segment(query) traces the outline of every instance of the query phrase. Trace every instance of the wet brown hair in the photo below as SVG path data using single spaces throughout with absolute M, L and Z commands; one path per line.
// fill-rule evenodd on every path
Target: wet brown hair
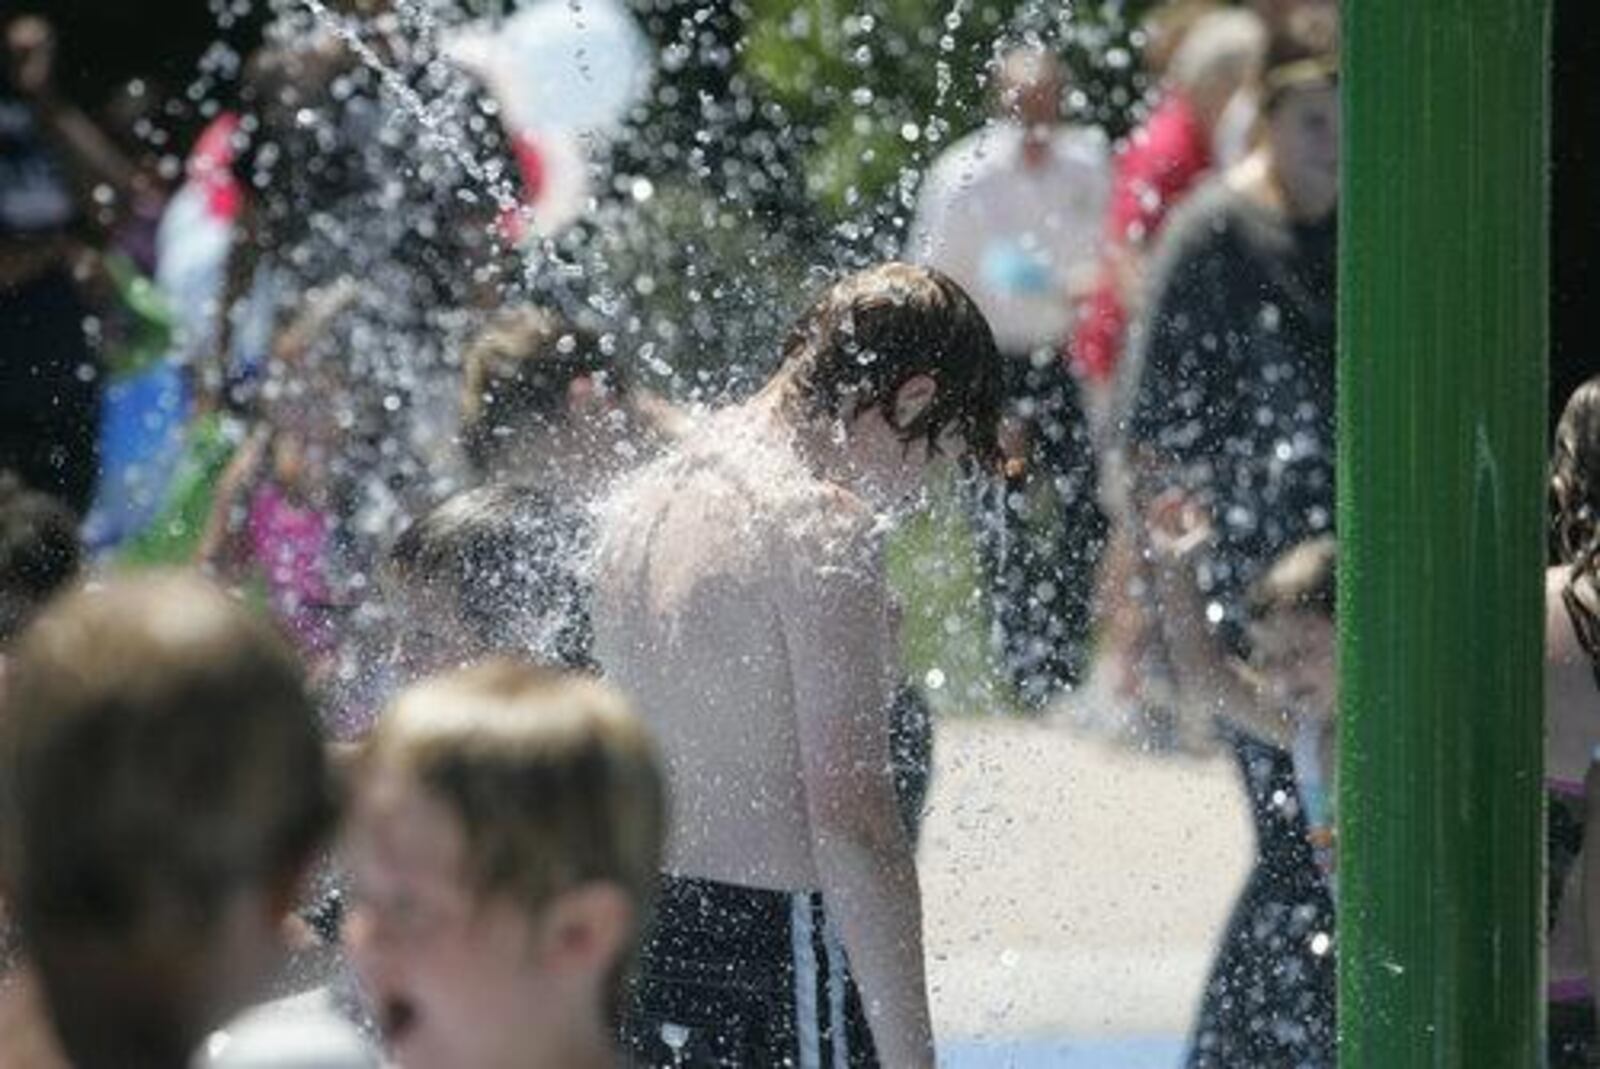
M 446 805 L 460 821 L 466 843 L 467 880 L 478 895 L 507 894 L 533 917 L 564 891 L 589 882 L 613 883 L 625 891 L 635 910 L 634 947 L 647 919 L 660 871 L 667 816 L 666 788 L 655 748 L 622 693 L 592 677 L 543 668 L 508 658 L 498 658 L 429 679 L 404 691 L 382 718 L 355 765 L 358 779 L 384 769 L 408 776 Z M 617 966 L 611 985 L 612 1013 L 620 1011 L 621 979 L 632 951 Z
M 783 348 L 784 369 L 792 374 L 814 417 L 848 419 L 875 406 L 908 444 L 922 438 L 932 450 L 947 428 L 955 428 L 981 463 L 992 464 L 998 453 L 996 433 L 1000 404 L 1001 360 L 987 321 L 969 296 L 952 279 L 935 269 L 889 262 L 851 275 L 832 285 L 792 326 Z M 895 423 L 895 400 L 900 387 L 917 375 L 929 375 L 938 389 L 928 409 L 904 426 Z
M 1600 605 L 1600 375 L 1581 384 L 1570 397 L 1558 421 L 1550 469 L 1549 496 L 1552 520 L 1551 539 L 1559 561 L 1569 566 L 1569 575 L 1562 594 L 1576 634 L 1600 676 L 1600 617 L 1595 608 Z
M 1308 611 L 1333 619 L 1336 613 L 1337 567 L 1337 544 L 1333 535 L 1325 535 L 1302 542 L 1280 555 L 1264 575 L 1253 584 L 1248 595 L 1248 612 L 1251 619 L 1258 620 L 1283 612 Z

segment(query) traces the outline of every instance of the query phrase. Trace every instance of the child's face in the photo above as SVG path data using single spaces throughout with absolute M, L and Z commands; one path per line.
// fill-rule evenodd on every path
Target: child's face
M 1337 679 L 1335 660 L 1336 636 L 1333 622 L 1325 614 L 1310 610 L 1277 611 L 1250 626 L 1250 663 L 1265 683 L 1274 702 L 1284 709 L 1299 715 L 1322 719 L 1332 716 L 1335 708 Z
M 535 923 L 504 894 L 481 899 L 466 882 L 466 842 L 456 815 L 411 778 L 395 771 L 378 771 L 359 787 L 345 847 L 352 880 L 352 902 L 345 928 L 345 943 L 396 1066 L 452 1069 L 497 1063 L 515 1039 L 530 1010 L 544 997 Z

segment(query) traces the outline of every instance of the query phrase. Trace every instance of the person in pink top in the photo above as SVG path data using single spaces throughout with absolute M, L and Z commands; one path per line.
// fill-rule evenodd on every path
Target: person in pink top
M 336 645 L 335 609 L 328 567 L 332 524 L 324 477 L 318 474 L 318 449 L 293 430 L 281 430 L 263 423 L 250 435 L 221 478 L 213 514 L 199 554 L 201 564 L 227 581 L 248 585 L 259 583 L 276 618 L 306 662 L 313 680 L 327 671 Z
M 331 405 L 317 403 L 326 384 L 322 376 L 309 372 L 301 379 L 304 352 L 354 298 L 354 284 L 342 281 L 310 295 L 302 312 L 274 339 L 272 372 L 277 388 L 262 404 L 259 420 L 222 474 L 197 556 L 199 564 L 233 582 L 260 581 L 275 615 L 305 660 L 312 683 L 326 682 L 343 637 L 337 624 L 346 615 L 331 572 L 335 532 L 330 458 L 339 433 Z
M 250 555 L 262 571 L 274 611 L 304 655 L 321 660 L 333 649 L 335 635 L 330 618 L 331 592 L 327 577 L 327 556 L 330 522 L 327 512 L 295 501 L 281 484 L 270 480 L 258 484 L 250 498 L 245 523 Z M 275 456 L 274 467 L 281 467 L 282 461 Z

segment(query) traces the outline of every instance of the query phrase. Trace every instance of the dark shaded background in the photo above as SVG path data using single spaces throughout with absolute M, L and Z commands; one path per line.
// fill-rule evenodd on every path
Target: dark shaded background
M 157 78 L 174 92 L 181 92 L 194 77 L 198 58 L 213 43 L 221 39 L 246 48 L 259 32 L 259 16 L 245 18 L 230 31 L 219 31 L 217 17 L 206 0 L 0 0 L 0 10 L 9 15 L 25 12 L 43 14 L 56 24 L 59 38 L 58 78 L 62 86 L 84 105 L 93 107 L 111 87 L 134 76 Z
M 1551 315 L 1552 354 L 1550 372 L 1551 426 L 1572 389 L 1600 370 L 1600 171 L 1596 143 L 1600 138 L 1600 4 L 1590 0 L 1559 0 L 1556 4 L 1553 86 L 1551 254 L 1552 282 Z

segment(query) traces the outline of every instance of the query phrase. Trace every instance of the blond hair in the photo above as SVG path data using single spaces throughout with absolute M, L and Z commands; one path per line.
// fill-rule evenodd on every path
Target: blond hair
M 660 869 L 666 823 L 666 789 L 654 745 L 621 693 L 598 680 L 503 657 L 431 678 L 404 691 L 381 719 L 357 763 L 358 777 L 388 770 L 409 777 L 447 806 L 460 821 L 466 845 L 466 879 L 479 896 L 506 894 L 532 917 L 563 891 L 588 882 L 608 882 L 623 888 L 635 910 L 635 943 L 652 904 Z M 623 961 L 618 964 L 612 996 L 618 999 Z

